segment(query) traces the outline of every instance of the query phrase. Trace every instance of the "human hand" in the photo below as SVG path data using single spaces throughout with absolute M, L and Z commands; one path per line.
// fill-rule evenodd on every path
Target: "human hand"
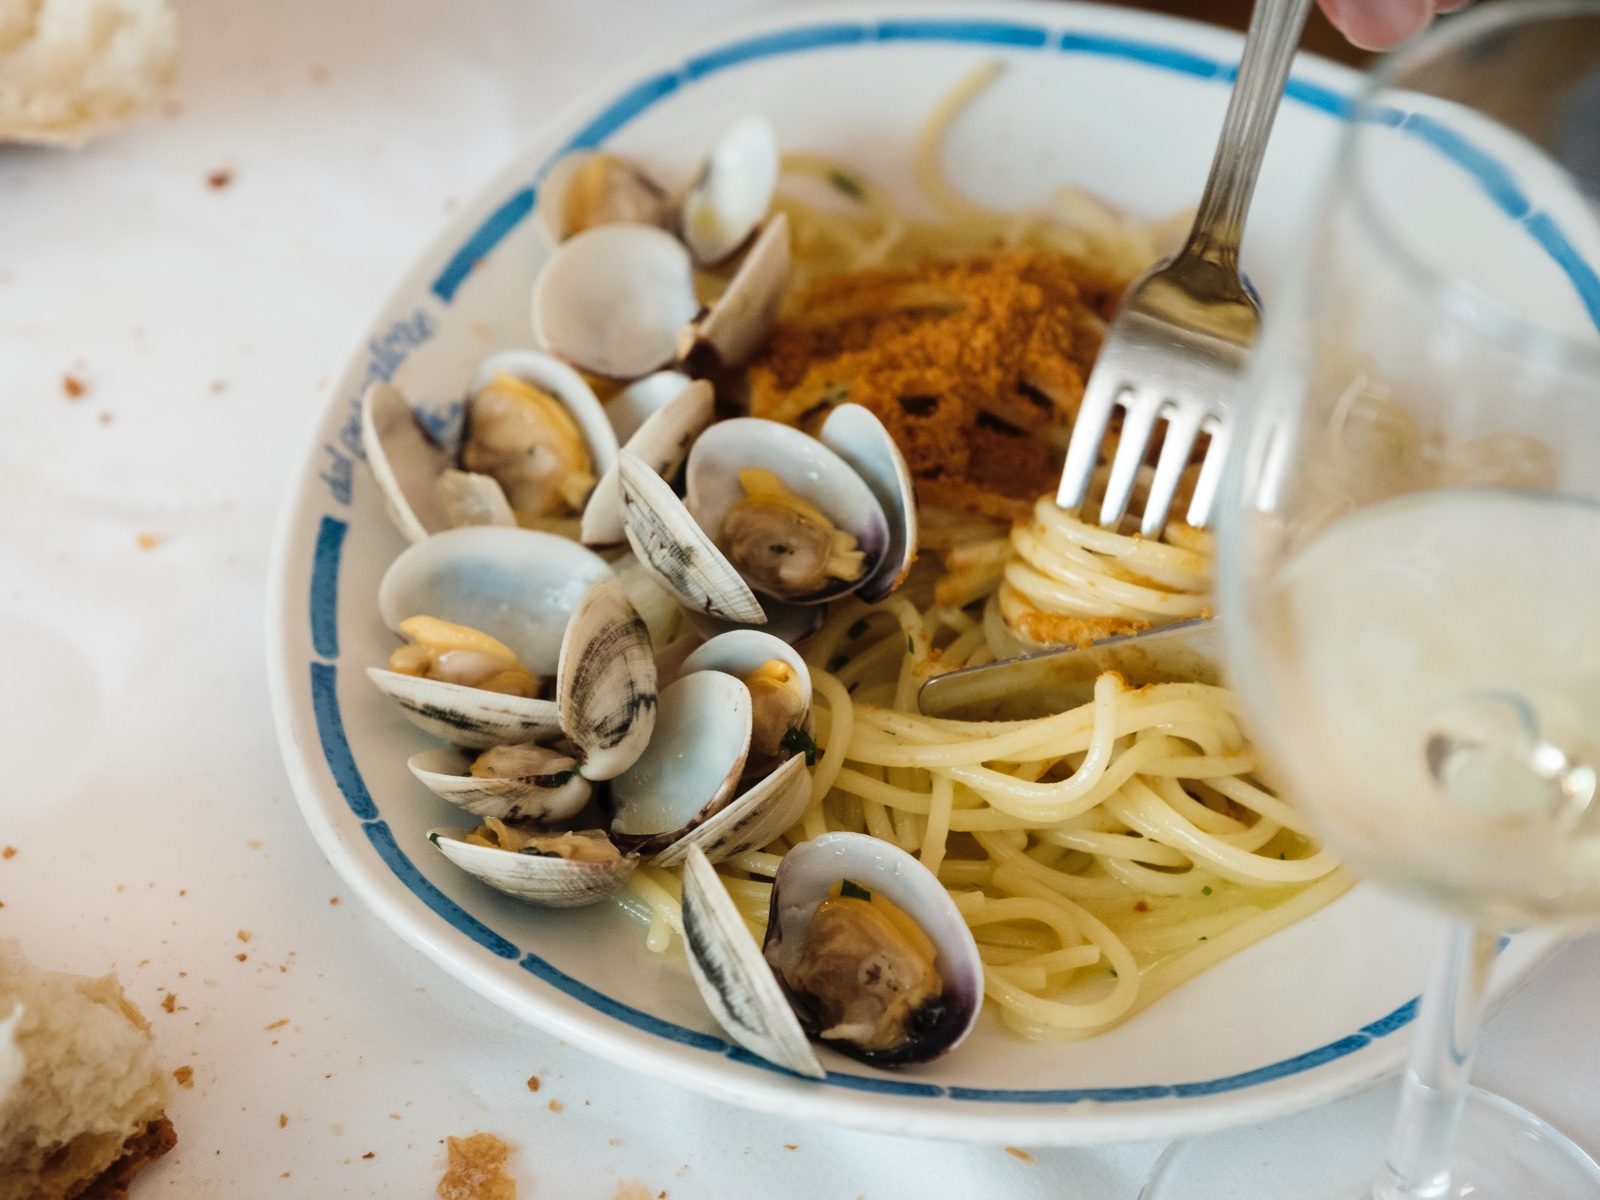
M 1352 43 L 1365 49 L 1385 49 L 1421 30 L 1435 13 L 1450 11 L 1463 6 L 1469 0 L 1317 0 L 1331 23 L 1341 30 Z

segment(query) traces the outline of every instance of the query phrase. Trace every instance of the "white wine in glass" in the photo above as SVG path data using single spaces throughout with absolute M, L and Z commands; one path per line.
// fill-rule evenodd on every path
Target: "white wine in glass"
M 1486 980 L 1501 934 L 1520 927 L 1600 919 L 1600 206 L 1600 0 L 1535 0 L 1491 5 L 1448 20 L 1385 61 L 1353 104 L 1299 268 L 1283 293 L 1267 297 L 1263 336 L 1238 403 L 1239 431 L 1222 507 L 1218 603 L 1225 620 L 1229 673 L 1274 780 L 1311 815 L 1330 846 L 1364 877 L 1445 911 L 1455 923 L 1424 998 L 1389 1146 L 1343 1137 L 1356 1127 L 1333 1111 L 1169 1149 L 1145 1191 L 1146 1200 L 1270 1197 L 1274 1200 L 1600 1199 L 1600 1169 L 1581 1148 L 1523 1109 L 1468 1086 Z

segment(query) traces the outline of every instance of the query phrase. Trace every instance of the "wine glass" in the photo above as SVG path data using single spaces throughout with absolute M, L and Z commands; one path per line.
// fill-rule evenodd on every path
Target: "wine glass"
M 1222 506 L 1219 587 L 1230 672 L 1271 779 L 1312 815 L 1332 848 L 1365 877 L 1445 911 L 1454 921 L 1422 1006 L 1388 1150 L 1344 1133 L 1360 1122 L 1324 1110 L 1285 1124 L 1172 1147 L 1144 1191 L 1145 1200 L 1455 1197 L 1557 1200 L 1600 1196 L 1600 1168 L 1575 1144 L 1525 1110 L 1467 1085 L 1489 968 L 1505 930 L 1600 918 L 1600 207 L 1600 1 L 1543 0 L 1490 6 L 1448 20 L 1383 63 L 1355 102 L 1294 282 L 1269 302 L 1264 334 L 1239 400 L 1240 430 Z

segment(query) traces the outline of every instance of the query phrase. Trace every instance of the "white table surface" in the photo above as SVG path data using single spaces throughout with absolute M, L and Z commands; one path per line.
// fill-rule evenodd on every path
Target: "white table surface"
M 142 1180 L 136 1197 L 432 1196 L 446 1135 L 492 1130 L 519 1148 L 510 1162 L 526 1197 L 824 1198 L 969 1197 L 1132 1199 L 1159 1146 L 1040 1152 L 1032 1163 L 1000 1149 L 879 1137 L 744 1113 L 584 1056 L 489 1006 L 405 947 L 346 893 L 304 829 L 279 761 L 263 682 L 263 587 L 276 507 L 331 375 L 401 270 L 442 220 L 577 86 L 687 26 L 764 7 L 758 0 L 180 0 L 188 62 L 169 111 L 79 153 L 0 147 L 0 765 L 0 847 L 0 936 L 18 936 L 38 963 L 93 973 L 115 967 L 153 1023 L 169 1066 L 192 1065 L 195 1082 L 172 1105 L 180 1146 Z M 1600 1155 L 1600 938 L 1567 947 L 1488 1026 L 1478 1079 L 1549 1118 Z M 87 386 L 80 399 L 64 394 L 67 374 Z

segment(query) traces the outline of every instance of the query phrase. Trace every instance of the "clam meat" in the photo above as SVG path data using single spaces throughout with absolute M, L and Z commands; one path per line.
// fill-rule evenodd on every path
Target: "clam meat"
M 411 640 L 391 653 L 387 668 L 393 672 L 512 696 L 533 697 L 538 694 L 540 682 L 501 641 L 475 629 L 422 614 L 401 621 L 397 630 Z
M 599 225 L 618 223 L 628 223 L 663 226 L 671 219 L 671 205 L 666 190 L 647 175 L 642 167 L 621 156 L 602 152 L 588 153 L 580 152 L 570 157 L 570 168 L 566 172 L 561 169 L 569 160 L 553 169 L 545 187 L 558 193 L 560 230 L 557 240 L 572 236 Z
M 773 471 L 754 467 L 741 469 L 737 477 L 745 495 L 727 511 L 720 533 L 729 560 L 756 589 L 782 598 L 812 593 L 832 580 L 850 583 L 860 579 L 866 570 L 865 557 L 853 535 L 836 527 L 817 507 L 789 490 Z
M 528 382 L 496 370 L 488 384 L 476 393 L 471 404 L 460 460 L 467 471 L 491 477 L 500 484 L 512 512 L 520 519 L 562 517 L 579 513 L 598 479 L 583 433 L 566 407 L 558 399 Z

